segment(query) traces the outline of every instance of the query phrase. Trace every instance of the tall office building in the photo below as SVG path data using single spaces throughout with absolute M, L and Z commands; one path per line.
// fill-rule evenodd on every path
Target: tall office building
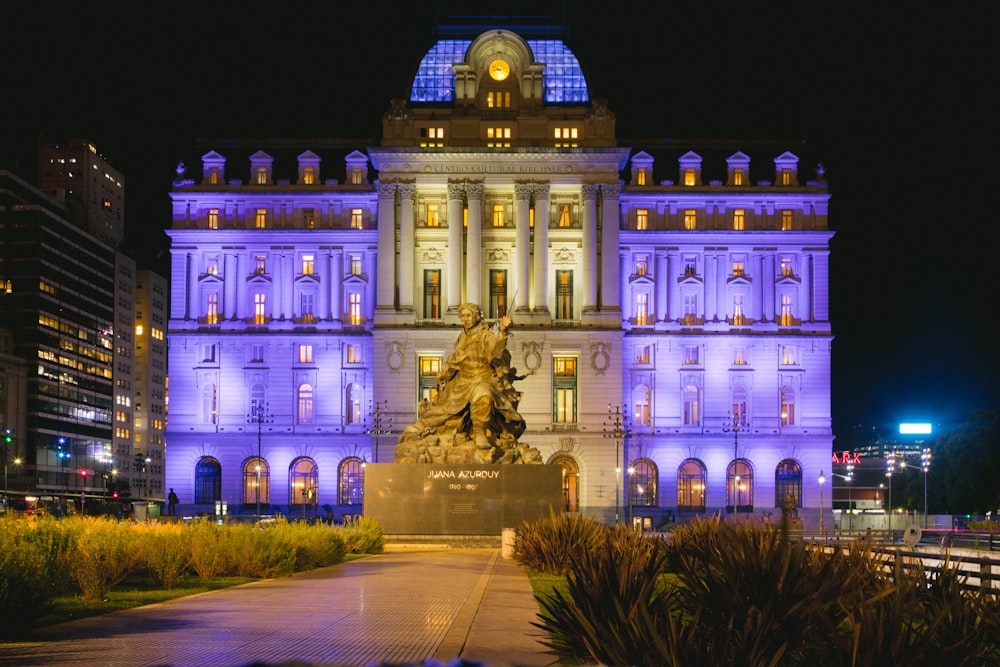
M 509 349 L 523 379 L 517 385 L 527 429 L 520 440 L 541 450 L 545 462 L 563 466 L 565 508 L 614 520 L 633 515 L 645 526 L 660 525 L 668 515 L 725 512 L 770 516 L 790 501 L 815 518 L 820 498 L 819 473 L 829 467 L 831 449 L 828 191 L 820 168 L 814 178 L 802 173 L 799 157 L 772 144 L 746 143 L 756 157 L 722 143 L 619 145 L 614 114 L 604 100 L 594 100 L 578 60 L 558 31 L 529 27 L 445 34 L 420 58 L 407 100 L 391 100 L 380 145 L 346 151 L 320 141 L 252 150 L 237 143 L 212 146 L 190 177 L 182 167 L 174 184 L 169 342 L 172 390 L 166 480 L 192 509 L 208 511 L 217 500 L 235 509 L 358 512 L 366 462 L 391 462 L 398 431 L 415 420 L 418 401 L 433 395 L 436 375 L 459 335 L 457 308 L 462 302 L 477 302 L 490 320 L 509 314 L 516 325 Z

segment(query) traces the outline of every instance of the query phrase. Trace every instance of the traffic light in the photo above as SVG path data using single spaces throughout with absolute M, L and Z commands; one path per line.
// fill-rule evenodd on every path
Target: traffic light
M 14 435 L 12 429 L 6 429 L 4 433 L 4 445 L 8 446 L 14 443 Z
M 117 500 L 119 498 L 119 494 L 118 490 L 114 490 L 112 494 L 113 499 Z

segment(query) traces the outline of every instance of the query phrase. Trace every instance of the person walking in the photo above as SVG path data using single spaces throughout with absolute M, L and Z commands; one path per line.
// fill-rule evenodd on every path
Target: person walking
M 168 515 L 174 515 L 176 506 L 178 504 L 179 500 L 173 488 L 171 488 L 168 497 Z

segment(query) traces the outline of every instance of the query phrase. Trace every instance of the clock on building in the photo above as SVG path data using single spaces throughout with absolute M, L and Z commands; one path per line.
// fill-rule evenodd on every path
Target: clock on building
M 510 67 L 508 63 L 502 59 L 494 59 L 489 65 L 488 70 L 490 75 L 494 80 L 501 81 L 505 80 L 510 75 Z

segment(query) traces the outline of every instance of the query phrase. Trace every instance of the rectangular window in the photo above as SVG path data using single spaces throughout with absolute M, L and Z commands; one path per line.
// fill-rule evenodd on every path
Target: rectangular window
M 219 307 L 219 295 L 216 291 L 207 295 L 206 323 L 211 324 L 217 324 L 219 317 L 218 309 Z
M 437 397 L 437 378 L 441 369 L 442 357 L 438 356 L 420 356 L 418 360 L 418 402 L 426 401 L 433 403 Z
M 440 303 L 441 287 L 440 279 L 441 275 L 440 270 L 436 270 L 424 269 L 424 304 L 423 317 L 426 319 L 440 319 L 441 315 Z
M 637 255 L 635 258 L 635 263 L 634 274 L 637 276 L 643 276 L 648 274 L 648 255 Z
M 573 310 L 573 270 L 556 270 L 556 276 L 555 295 L 556 299 L 555 320 L 572 320 L 574 315 Z
M 350 255 L 350 270 L 352 275 L 356 275 L 358 276 L 362 275 L 362 261 L 361 256 L 357 255 Z
M 351 208 L 351 218 L 350 225 L 351 229 L 363 229 L 363 209 L 359 208 Z
M 791 171 L 788 169 L 781 169 L 781 184 L 786 186 L 791 184 Z
M 791 257 L 787 257 L 783 256 L 780 260 L 780 272 L 782 276 L 788 277 L 793 275 L 792 261 Z
M 684 365 L 698 365 L 700 357 L 700 346 L 696 345 L 684 345 Z
M 733 348 L 733 365 L 745 365 L 749 362 L 747 362 L 746 346 L 737 346 Z
M 265 359 L 264 356 L 264 345 L 260 344 L 251 344 L 250 347 L 250 363 L 263 363 Z
M 780 301 L 780 324 L 783 326 L 791 326 L 794 324 L 793 309 L 793 300 L 791 294 L 782 294 Z
M 737 168 L 733 170 L 733 186 L 742 186 L 744 183 L 744 172 L 742 168 Z
M 208 180 L 209 184 L 214 185 L 219 184 L 220 176 L 218 167 L 211 167 L 209 171 L 209 175 Z
M 255 274 L 262 275 L 266 273 L 266 256 L 262 255 L 255 255 Z
M 572 127 L 560 127 L 558 128 L 554 128 L 554 137 L 556 140 L 555 147 L 577 147 L 578 132 L 578 128 Z
M 533 228 L 535 223 L 535 209 L 533 206 L 529 211 L 529 228 Z
M 360 293 L 351 293 L 349 296 L 349 324 L 354 325 L 358 325 L 362 324 L 361 295 Z
M 495 320 L 508 314 L 508 305 L 506 300 L 507 292 L 507 270 L 490 269 L 489 317 Z
M 359 185 L 364 183 L 363 174 L 361 167 L 352 167 L 351 170 L 350 180 L 351 184 L 355 185 Z
M 268 184 L 268 172 L 266 167 L 258 167 L 256 170 L 256 185 L 264 185 Z
M 554 357 L 553 362 L 553 422 L 559 424 L 571 424 L 577 422 L 577 359 L 573 357 Z
M 265 307 L 266 303 L 266 295 L 263 293 L 254 293 L 254 324 L 266 324 L 266 311 Z
M 649 295 L 644 293 L 636 294 L 636 303 L 635 324 L 639 326 L 645 326 L 648 322 L 648 313 L 649 309 L 648 300 Z
M 783 345 L 781 348 L 781 363 L 784 365 L 796 365 L 797 351 L 794 346 Z
M 304 208 L 303 211 L 303 223 L 306 228 L 311 229 L 315 228 L 316 224 L 316 217 L 313 208 Z
M 733 229 L 737 231 L 745 230 L 745 209 L 735 209 L 733 213 Z
M 206 274 L 214 275 L 218 273 L 219 260 L 217 255 L 211 255 L 206 257 Z
M 648 209 L 636 209 L 636 230 L 648 230 Z
M 787 231 L 792 230 L 793 226 L 793 211 L 789 210 L 781 210 L 781 231 Z
M 309 364 L 313 363 L 313 346 L 311 345 L 300 344 L 298 347 L 298 363 Z
M 635 363 L 637 365 L 649 365 L 651 356 L 650 353 L 650 345 L 640 346 L 636 348 Z
M 696 186 L 696 169 L 688 167 L 684 171 L 684 186 Z
M 314 254 L 305 254 L 301 256 L 301 275 L 312 275 L 314 271 Z
M 258 229 L 266 229 L 267 214 L 267 210 L 262 208 L 260 209 L 256 209 L 255 216 L 255 227 Z
M 734 295 L 733 300 L 733 310 L 732 323 L 736 326 L 741 326 L 745 324 L 744 313 L 744 299 L 743 295 Z
M 558 223 L 558 227 L 566 228 L 571 227 L 571 214 L 569 205 L 563 205 L 560 209 L 560 215 Z
M 208 210 L 208 229 L 219 229 L 219 209 L 213 209 Z
M 684 228 L 686 230 L 696 230 L 697 221 L 696 210 L 692 209 L 684 210 L 683 216 Z
M 315 184 L 316 180 L 316 175 L 314 167 L 309 166 L 304 168 L 303 175 L 303 184 L 307 185 L 311 185 Z
M 636 172 L 636 185 L 643 186 L 647 185 L 647 168 L 639 168 Z
M 685 294 L 683 298 L 683 322 L 689 325 L 696 324 L 698 316 L 697 313 L 698 303 L 697 294 Z
M 435 203 L 429 203 L 426 207 L 426 223 L 427 227 L 440 227 L 439 208 L 439 204 Z
M 745 259 L 739 255 L 738 257 L 734 257 L 732 264 L 732 276 L 743 277 L 745 274 Z
M 302 322 L 307 324 L 315 322 L 314 309 L 314 295 L 311 293 L 300 293 L 300 317 Z
M 502 204 L 494 204 L 493 207 L 492 221 L 493 227 L 505 227 L 505 206 Z
M 348 344 L 346 350 L 346 362 L 349 364 L 359 364 L 362 362 L 361 347 L 360 345 Z

